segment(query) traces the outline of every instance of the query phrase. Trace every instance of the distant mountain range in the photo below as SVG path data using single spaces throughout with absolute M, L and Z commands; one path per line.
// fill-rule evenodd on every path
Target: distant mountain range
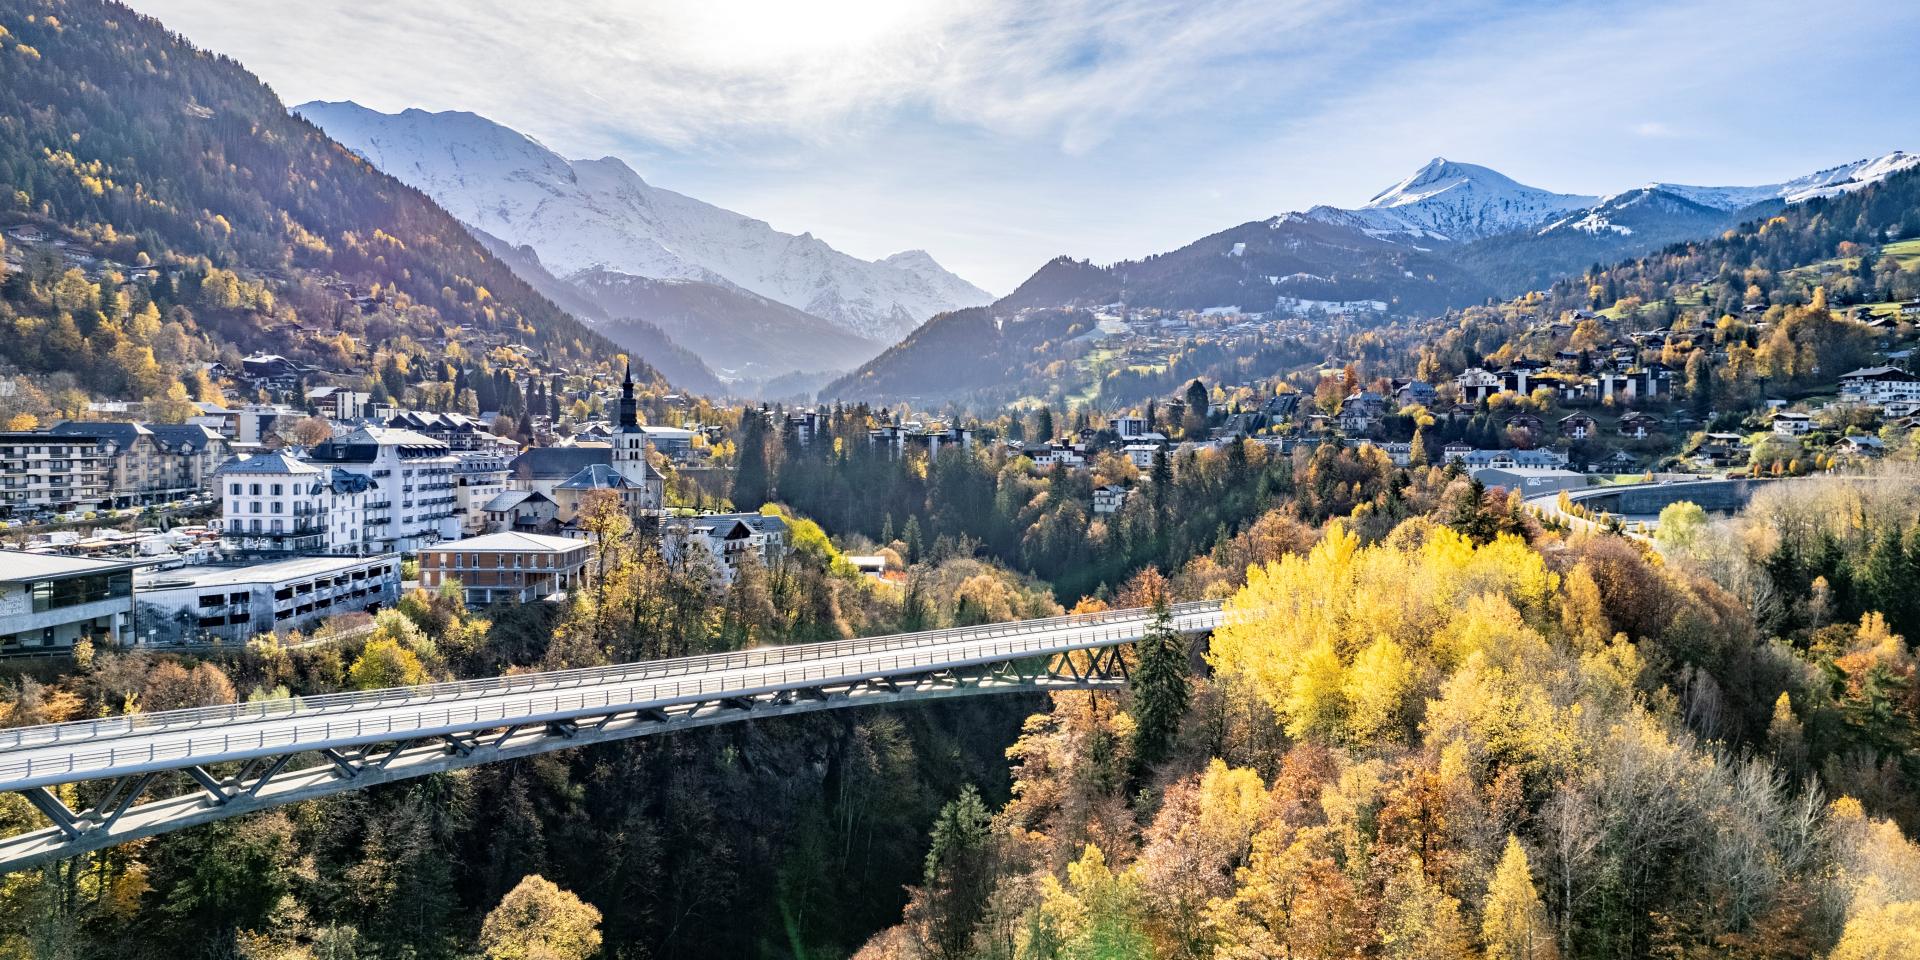
M 726 380 L 762 379 L 800 371 L 844 370 L 860 363 L 939 312 L 988 303 L 992 296 L 944 269 L 925 251 L 912 250 L 871 262 L 841 252 L 809 234 L 784 234 L 767 223 L 649 184 L 617 157 L 570 161 L 525 135 L 472 113 L 410 110 L 388 115 L 350 102 L 311 102 L 294 110 L 379 168 L 423 192 L 474 230 L 513 247 L 529 249 L 552 280 L 577 288 L 599 308 L 591 319 L 647 322 L 680 342 Z
M 1487 167 L 1437 158 L 1355 209 L 1320 206 L 1228 228 L 1168 253 L 1101 266 L 1063 256 L 1048 263 L 986 313 L 962 310 L 933 319 L 908 339 L 825 389 L 825 396 L 954 396 L 929 387 L 929 372 L 939 363 L 923 352 L 959 350 L 956 334 L 941 327 L 980 331 L 984 317 L 1006 320 L 1027 311 L 1110 305 L 1171 310 L 1233 309 L 1243 313 L 1418 315 L 1518 294 L 1590 265 L 1642 255 L 1672 243 L 1709 237 L 1787 204 L 1849 192 L 1920 165 L 1920 155 L 1894 152 L 1770 185 L 1717 187 L 1653 183 L 1609 195 L 1561 194 L 1522 184 Z

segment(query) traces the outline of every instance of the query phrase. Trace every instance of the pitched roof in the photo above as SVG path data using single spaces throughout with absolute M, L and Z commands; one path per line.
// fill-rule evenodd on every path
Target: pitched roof
M 487 512 L 504 512 L 515 508 L 528 501 L 552 502 L 549 498 L 535 491 L 510 490 L 501 492 L 487 502 L 482 509 Z
M 294 458 L 280 451 L 258 453 L 243 459 L 231 460 L 217 469 L 216 475 L 241 474 L 303 475 L 310 474 L 317 475 L 324 472 L 320 467 Z
M 569 479 L 557 485 L 556 489 L 578 490 L 589 489 L 623 489 L 636 486 L 609 464 L 594 463 L 584 467 Z
M 205 450 L 215 442 L 222 442 L 226 439 L 221 435 L 200 424 L 153 424 L 146 427 L 156 439 L 171 450 L 181 450 L 189 447 L 194 451 Z
M 594 464 L 611 464 L 611 447 L 571 447 L 542 447 L 525 450 L 508 463 L 510 476 L 524 476 L 536 479 L 550 479 L 559 480 L 574 477 L 581 469 Z
M 106 422 L 74 421 L 68 420 L 54 426 L 47 432 L 61 436 L 93 436 L 113 441 L 122 449 L 132 446 L 142 434 L 151 435 L 151 431 L 136 423 L 128 422 Z

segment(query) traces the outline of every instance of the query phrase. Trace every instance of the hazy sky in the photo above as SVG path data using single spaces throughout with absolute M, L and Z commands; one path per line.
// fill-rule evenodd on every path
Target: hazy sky
M 1651 180 L 1713 184 L 1765 183 L 1893 149 L 1920 150 L 1920 99 L 1910 95 L 1920 43 L 1920 4 L 1898 0 L 1633 0 L 1556 4 L 1533 0 L 1406 3 L 1326 0 L 673 0 L 669 2 L 448 0 L 131 0 L 198 44 L 239 59 L 289 102 L 350 99 L 377 109 L 469 109 L 529 134 L 571 158 L 619 155 L 650 181 L 873 258 L 915 246 L 998 295 L 1059 253 L 1104 262 L 1163 251 L 1239 223 L 1321 203 L 1355 206 L 1436 155 L 1491 166 L 1526 183 L 1567 192 L 1607 193 Z

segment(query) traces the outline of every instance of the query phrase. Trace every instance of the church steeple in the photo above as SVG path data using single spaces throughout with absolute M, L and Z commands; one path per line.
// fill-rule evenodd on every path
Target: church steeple
M 634 396 L 634 385 L 630 361 L 628 361 L 622 391 L 622 397 L 619 403 L 619 429 L 623 431 L 638 431 L 637 402 Z

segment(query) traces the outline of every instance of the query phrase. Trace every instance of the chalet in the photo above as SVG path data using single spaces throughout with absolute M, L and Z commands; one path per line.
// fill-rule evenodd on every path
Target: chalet
M 1437 400 L 1437 392 L 1432 384 L 1416 380 L 1400 386 L 1395 392 L 1395 398 L 1398 405 L 1404 407 L 1415 405 L 1426 407 L 1433 407 Z
M 1662 422 L 1658 417 L 1642 412 L 1634 411 L 1621 417 L 1617 426 L 1618 433 L 1622 436 L 1637 439 L 1643 439 L 1659 431 Z
M 1746 460 L 1746 450 L 1747 440 L 1743 435 L 1734 433 L 1707 433 L 1696 451 L 1696 457 L 1713 466 L 1731 466 Z
M 1577 412 L 1559 420 L 1558 427 L 1561 436 L 1577 441 L 1585 440 L 1593 436 L 1597 429 L 1597 421 L 1592 417 L 1584 413 Z
M 1832 446 L 1831 451 L 1835 456 L 1848 456 L 1870 458 L 1879 458 L 1886 452 L 1884 443 L 1876 437 L 1854 435 L 1843 437 Z
M 1920 298 L 1899 303 L 1899 313 L 1902 318 L 1913 320 L 1920 320 Z
M 781 516 L 752 513 L 702 515 L 666 521 L 662 550 L 669 562 L 680 564 L 702 560 L 709 563 L 714 581 L 731 584 L 750 557 L 768 568 L 777 564 L 788 554 L 788 526 Z
M 1518 429 L 1523 430 L 1534 436 L 1540 436 L 1544 426 L 1543 419 L 1532 413 L 1520 413 L 1508 417 L 1505 421 L 1505 426 L 1510 430 Z
M 1464 462 L 1465 457 L 1475 451 L 1471 445 L 1460 441 L 1455 441 L 1446 445 L 1442 451 L 1443 462 Z
M 1092 505 L 1094 514 L 1113 514 L 1121 510 L 1131 492 L 1129 488 L 1117 485 L 1104 485 L 1093 489 Z
M 1343 400 L 1335 421 L 1340 429 L 1347 433 L 1364 433 L 1379 421 L 1385 410 L 1385 398 L 1378 394 L 1370 392 L 1361 392 L 1349 396 Z
M 1890 366 L 1879 366 L 1854 370 L 1839 377 L 1839 394 L 1842 399 L 1869 404 L 1880 404 L 1888 401 L 1920 399 L 1920 377 L 1899 368 Z
M 1810 414 L 1796 412 L 1776 411 L 1771 422 L 1772 433 L 1782 436 L 1798 436 L 1809 432 L 1813 427 L 1813 419 Z
M 1477 403 L 1500 391 L 1502 387 L 1502 377 L 1479 367 L 1472 367 L 1453 378 L 1463 400 L 1469 403 Z

